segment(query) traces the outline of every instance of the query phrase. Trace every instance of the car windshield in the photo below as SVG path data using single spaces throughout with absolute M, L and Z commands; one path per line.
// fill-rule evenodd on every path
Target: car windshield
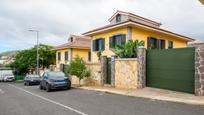
M 65 74 L 62 72 L 49 72 L 48 75 L 48 77 L 65 77 Z
M 12 76 L 12 74 L 4 74 L 4 76 Z

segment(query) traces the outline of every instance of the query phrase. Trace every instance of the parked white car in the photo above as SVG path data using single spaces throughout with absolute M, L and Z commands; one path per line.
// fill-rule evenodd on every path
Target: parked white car
M 6 81 L 4 82 L 9 81 L 14 81 L 15 78 L 13 74 L 5 74 L 4 77 L 3 81 Z
M 6 81 L 4 82 L 9 81 L 14 81 L 15 78 L 13 74 L 12 70 L 1 70 L 0 73 L 0 81 Z
M 0 73 L 0 82 L 3 81 L 3 75 L 1 70 Z

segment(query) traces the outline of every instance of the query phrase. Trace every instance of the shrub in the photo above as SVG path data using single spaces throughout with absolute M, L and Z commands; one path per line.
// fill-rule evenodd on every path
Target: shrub
M 89 77 L 90 75 L 90 70 L 88 70 L 85 64 L 85 62 L 81 57 L 77 56 L 75 59 L 70 62 L 69 73 L 71 75 L 75 75 L 79 80 L 79 87 L 80 85 L 81 78 L 82 79 L 86 77 Z
M 136 58 L 137 56 L 137 48 L 143 46 L 144 46 L 145 42 L 144 41 L 134 40 L 136 41 L 130 40 L 125 44 L 123 45 L 116 45 L 113 49 L 112 47 L 113 52 L 121 58 Z

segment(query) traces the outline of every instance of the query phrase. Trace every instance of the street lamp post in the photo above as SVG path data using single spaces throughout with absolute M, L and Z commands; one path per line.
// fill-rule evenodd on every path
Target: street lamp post
M 37 55 L 37 61 L 36 59 L 37 63 L 37 68 L 36 66 L 37 75 L 39 75 L 39 54 L 38 50 L 39 44 L 39 31 L 37 30 L 30 30 L 28 31 L 35 32 L 36 32 L 37 38 L 37 53 L 36 51 Z

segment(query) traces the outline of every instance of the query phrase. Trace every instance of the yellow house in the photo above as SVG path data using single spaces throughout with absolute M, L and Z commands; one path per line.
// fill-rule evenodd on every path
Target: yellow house
M 129 40 L 141 40 L 145 41 L 145 48 L 150 48 L 152 49 L 157 48 L 161 49 L 174 48 L 180 48 L 187 47 L 187 43 L 191 41 L 194 41 L 194 39 L 163 29 L 160 27 L 162 24 L 143 17 L 127 12 L 119 11 L 118 11 L 109 19 L 110 24 L 107 25 L 100 28 L 99 28 L 83 33 L 83 35 L 88 36 L 90 36 L 92 40 L 91 45 L 92 43 L 92 50 L 91 48 L 92 54 L 92 62 L 98 62 L 97 52 L 101 51 L 102 52 L 102 56 L 105 56 L 110 57 L 115 55 L 110 49 L 110 47 L 115 45 L 118 44 L 123 44 Z
M 85 36 L 71 35 L 69 38 L 67 43 L 60 45 L 55 47 L 56 53 L 56 65 L 57 69 L 58 69 L 62 70 L 64 67 L 64 65 L 69 64 L 71 60 L 77 56 L 77 55 L 83 58 L 84 61 L 89 62 L 91 61 L 91 51 L 90 53 L 91 45 L 91 41 L 89 37 Z

